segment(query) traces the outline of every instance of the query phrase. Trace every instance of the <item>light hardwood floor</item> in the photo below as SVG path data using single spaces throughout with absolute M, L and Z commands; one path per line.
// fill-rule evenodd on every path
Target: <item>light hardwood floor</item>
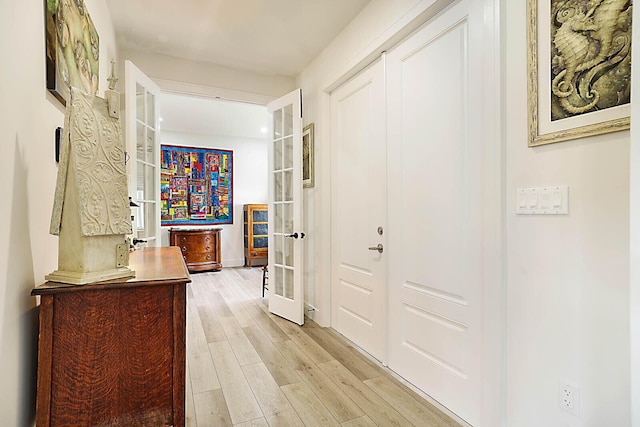
M 453 426 L 459 425 L 391 375 L 387 370 L 370 360 L 331 329 L 320 327 L 310 319 L 301 327 L 269 313 L 266 300 L 261 297 L 261 268 L 226 268 L 219 272 L 191 274 L 192 283 L 187 286 L 187 388 L 186 425 L 199 427 L 226 426 Z

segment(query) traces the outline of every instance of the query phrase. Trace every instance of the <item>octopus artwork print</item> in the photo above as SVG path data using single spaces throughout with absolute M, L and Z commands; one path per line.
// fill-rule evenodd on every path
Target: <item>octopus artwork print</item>
M 83 0 L 46 0 L 46 62 L 47 88 L 64 106 L 69 98 L 69 87 L 72 86 L 83 90 L 88 94 L 93 95 L 97 94 L 99 79 L 99 37 Z
M 550 12 L 551 50 L 551 122 L 591 112 L 603 110 L 630 103 L 631 91 L 631 40 L 632 0 L 552 0 Z

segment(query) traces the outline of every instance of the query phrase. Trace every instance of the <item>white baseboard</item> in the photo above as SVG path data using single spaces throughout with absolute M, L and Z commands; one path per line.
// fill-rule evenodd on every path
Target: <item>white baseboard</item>
M 242 259 L 223 260 L 222 265 L 223 263 L 223 268 L 228 267 L 243 267 L 244 265 L 244 258 L 240 258 Z

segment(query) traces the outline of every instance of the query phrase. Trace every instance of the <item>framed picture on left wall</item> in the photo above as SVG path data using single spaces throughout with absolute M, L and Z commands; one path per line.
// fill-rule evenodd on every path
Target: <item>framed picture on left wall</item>
M 99 37 L 83 0 L 44 0 L 45 4 L 46 72 L 47 89 L 65 106 L 69 96 L 69 85 L 82 89 L 89 94 L 96 95 L 99 83 Z

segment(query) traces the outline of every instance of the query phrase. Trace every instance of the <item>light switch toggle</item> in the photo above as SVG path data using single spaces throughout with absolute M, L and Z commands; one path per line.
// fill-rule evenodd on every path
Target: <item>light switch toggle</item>
M 525 188 L 518 188 L 516 196 L 516 214 L 523 215 L 564 215 L 568 214 L 569 201 L 568 198 L 568 186 L 549 186 L 547 187 Z

